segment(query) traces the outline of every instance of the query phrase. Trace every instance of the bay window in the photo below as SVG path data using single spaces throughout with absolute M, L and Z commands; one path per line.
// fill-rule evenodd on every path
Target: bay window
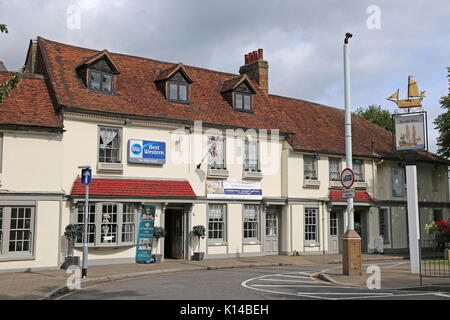
M 88 228 L 88 242 L 90 246 L 99 247 L 105 246 L 108 247 L 115 246 L 134 245 L 136 240 L 136 236 L 138 213 L 138 206 L 130 203 L 97 203 L 89 205 Z M 77 215 L 77 223 L 84 226 L 84 204 L 80 203 L 77 208 L 76 217 Z M 77 238 L 77 245 L 80 246 L 83 242 L 83 237 Z

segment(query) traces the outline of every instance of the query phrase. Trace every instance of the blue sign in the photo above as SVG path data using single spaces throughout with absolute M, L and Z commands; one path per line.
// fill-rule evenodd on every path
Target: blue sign
M 92 181 L 92 169 L 82 169 L 81 176 L 81 181 L 83 185 L 90 185 Z
M 136 249 L 136 263 L 153 263 L 152 255 L 152 251 L 154 230 L 154 222 L 155 218 L 156 206 L 150 206 L 145 205 L 141 213 L 139 224 L 138 235 Z
M 166 144 L 163 142 L 152 141 L 138 140 L 129 140 L 128 147 L 128 163 L 149 164 L 165 164 L 166 158 Z

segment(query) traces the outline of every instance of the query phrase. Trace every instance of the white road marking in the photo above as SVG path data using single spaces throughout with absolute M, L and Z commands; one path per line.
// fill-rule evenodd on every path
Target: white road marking
M 300 278 L 307 279 L 311 279 L 307 276 L 297 276 L 289 274 L 278 274 L 274 276 L 285 277 Z
M 283 282 L 290 282 L 307 283 L 311 283 L 311 280 L 307 281 L 308 280 L 295 280 L 279 279 L 268 279 L 265 278 L 261 279 L 257 279 L 260 281 L 266 281 Z
M 330 288 L 330 286 L 328 285 L 320 286 L 322 285 L 266 285 L 262 284 L 260 285 L 251 285 L 251 287 L 287 287 L 295 288 L 296 287 L 313 288 L 323 287 L 324 288 Z

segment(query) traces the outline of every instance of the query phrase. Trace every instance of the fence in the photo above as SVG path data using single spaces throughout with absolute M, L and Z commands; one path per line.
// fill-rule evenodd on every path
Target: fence
M 419 239 L 420 261 L 420 282 L 422 286 L 422 277 L 429 277 L 450 278 L 450 256 L 449 258 L 450 240 L 448 239 L 441 239 L 425 240 Z

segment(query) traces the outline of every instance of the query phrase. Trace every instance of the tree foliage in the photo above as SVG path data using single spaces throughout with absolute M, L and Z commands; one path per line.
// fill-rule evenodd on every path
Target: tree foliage
M 439 135 L 437 138 L 437 144 L 438 148 L 437 153 L 443 157 L 450 158 L 450 94 L 445 96 L 440 99 L 441 108 L 445 109 L 445 112 L 438 116 L 434 122 L 436 126 L 435 129 L 438 129 Z
M 357 109 L 356 114 L 362 118 L 375 124 L 391 132 L 394 132 L 394 130 L 391 113 L 388 110 L 384 109 L 379 105 L 370 105 L 365 108 L 362 107 Z
M 19 72 L 15 72 L 12 77 L 8 80 L 2 83 L 0 83 L 0 102 L 1 102 L 9 95 L 11 91 L 17 87 L 24 74 L 26 70 L 26 66 L 23 66 Z M 4 24 L 0 24 L 0 33 L 8 33 L 8 29 L 6 25 Z

